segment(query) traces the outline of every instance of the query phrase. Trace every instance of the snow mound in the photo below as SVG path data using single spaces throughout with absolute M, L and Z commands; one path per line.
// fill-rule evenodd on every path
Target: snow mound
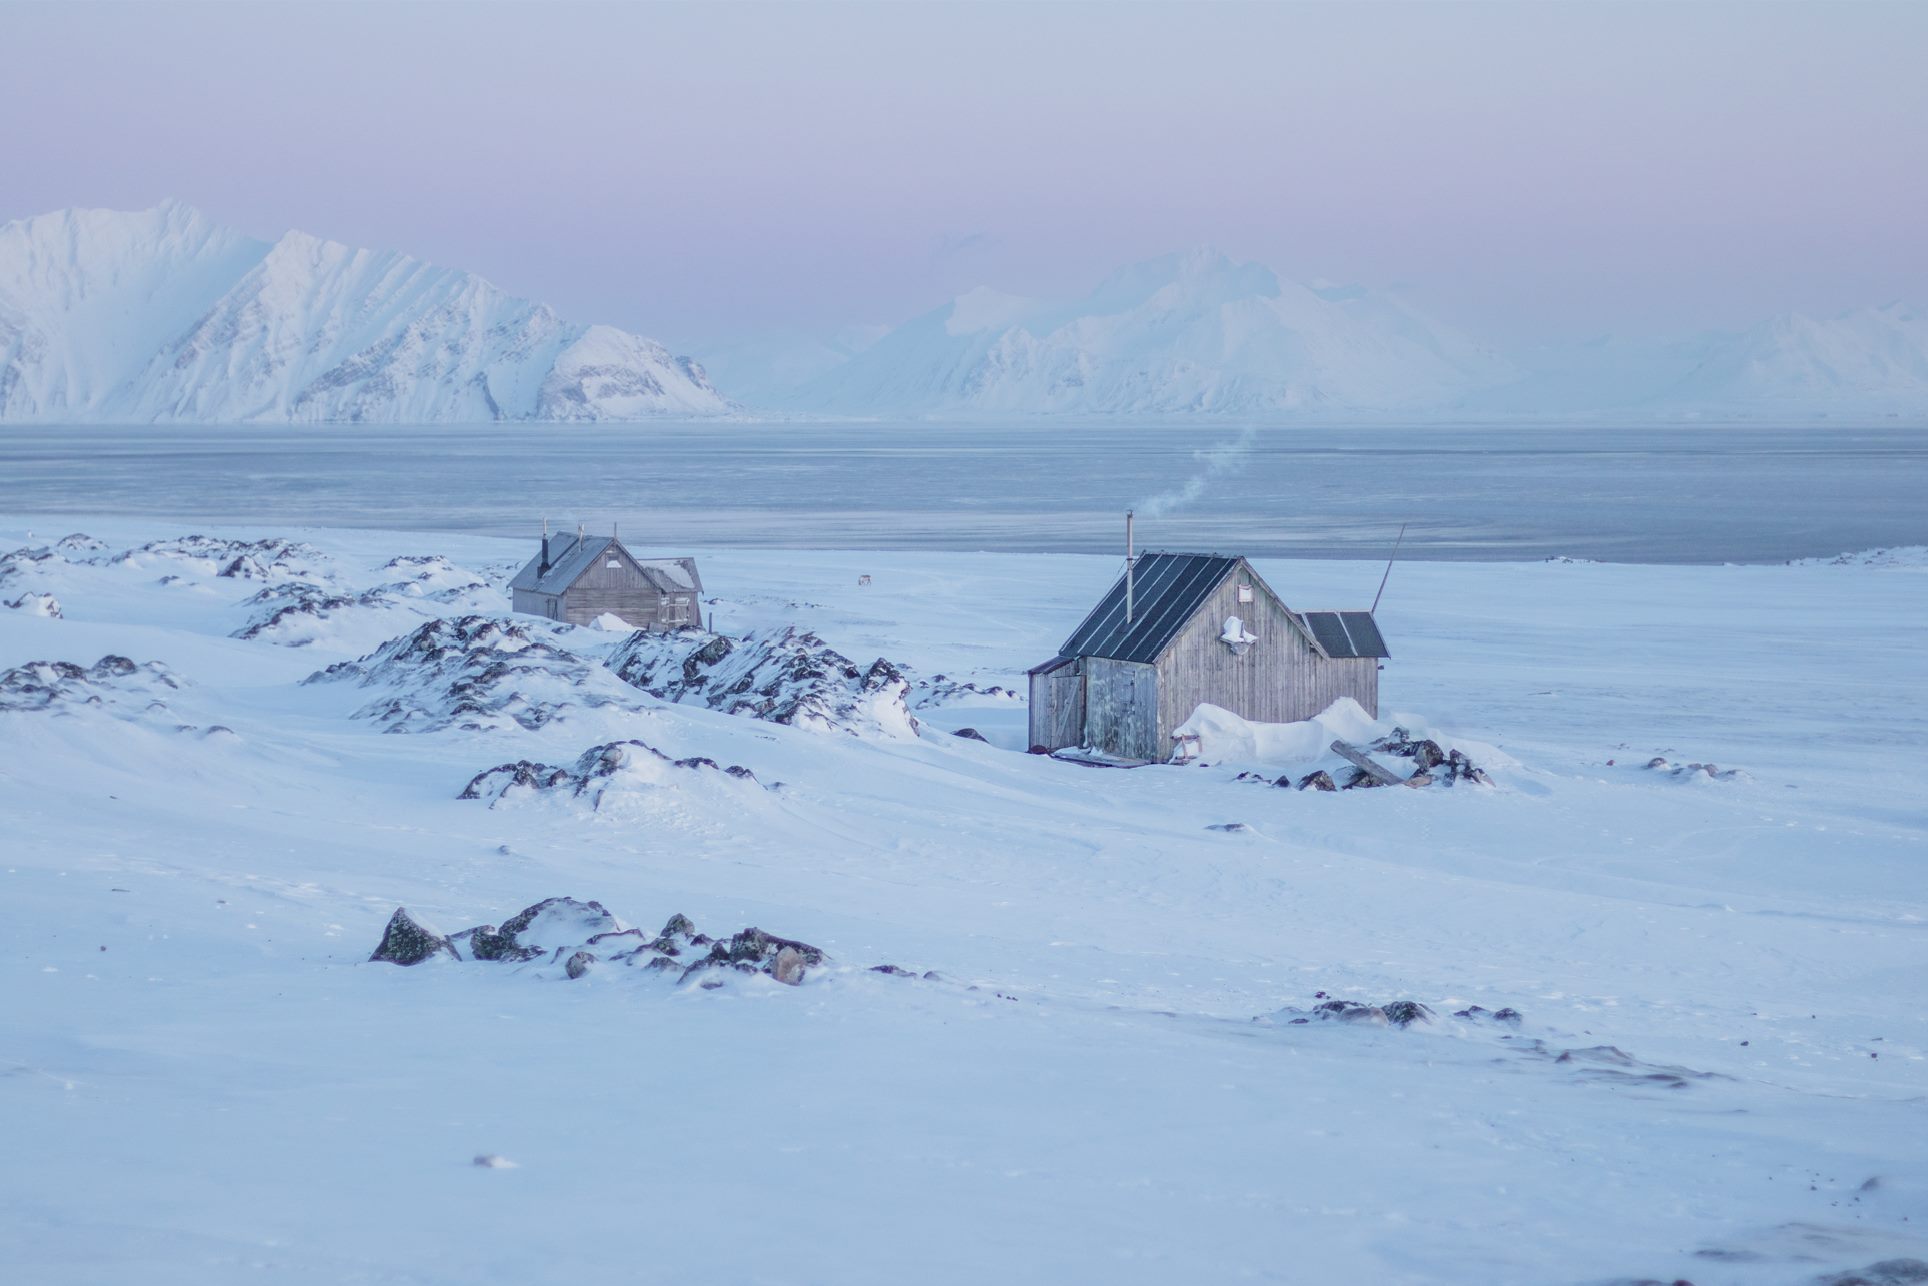
M 445 954 L 453 959 L 526 965 L 550 977 L 559 964 L 563 976 L 573 981 L 593 972 L 607 976 L 669 976 L 680 982 L 698 978 L 704 988 L 719 986 L 729 973 L 761 975 L 788 985 L 801 985 L 811 971 L 822 968 L 828 959 L 822 949 L 749 926 L 720 941 L 700 933 L 686 916 L 674 915 L 654 934 L 626 926 L 598 902 L 555 896 L 532 905 L 498 926 L 485 924 L 444 937 L 421 925 L 402 907 L 395 912 L 371 960 L 410 965 Z
M 181 686 L 166 666 L 158 662 L 138 664 L 123 656 L 107 655 L 88 668 L 65 661 L 33 661 L 0 673 L 0 713 L 47 711 L 66 714 L 78 708 L 107 707 L 122 712 L 144 714 L 164 713 L 167 708 L 159 693 L 176 690 Z
M 613 613 L 603 613 L 592 620 L 589 624 L 591 628 L 609 632 L 617 632 L 628 633 L 633 631 L 634 627 L 620 617 Z
M 1410 716 L 1400 716 L 1401 723 L 1371 718 L 1355 700 L 1343 697 L 1312 719 L 1286 724 L 1255 723 L 1209 703 L 1201 704 L 1177 731 L 1172 761 L 1240 767 L 1238 780 L 1264 783 L 1280 772 L 1273 785 L 1289 785 L 1325 791 L 1382 784 L 1331 748 L 1339 741 L 1380 754 L 1381 760 L 1388 755 L 1413 761 L 1411 770 L 1394 773 L 1420 785 L 1466 781 L 1488 784 L 1487 766 L 1513 766 L 1513 761 L 1493 747 L 1446 736 Z
M 50 593 L 28 593 L 10 601 L 4 602 L 4 608 L 21 611 L 30 616 L 58 619 L 63 615 L 59 601 Z
M 757 785 L 753 771 L 739 765 L 720 767 L 714 760 L 698 757 L 676 759 L 639 740 L 624 740 L 590 747 L 568 769 L 524 760 L 486 770 L 472 779 L 458 797 L 464 799 L 488 799 L 492 808 L 527 797 L 566 798 L 583 804 L 591 811 L 602 811 L 605 804 L 629 795 L 677 788 L 696 779 L 713 780 L 733 786 L 738 783 Z
M 304 679 L 305 684 L 353 682 L 362 687 L 386 689 L 386 694 L 354 711 L 355 717 L 376 720 L 388 732 L 430 732 L 453 728 L 481 730 L 518 726 L 538 729 L 571 709 L 629 705 L 624 691 L 596 662 L 559 647 L 524 621 L 471 615 L 431 620 L 357 660 L 339 662 Z
M 268 581 L 297 579 L 316 582 L 331 579 L 333 570 L 328 557 L 305 543 L 276 538 L 247 541 L 194 535 L 152 541 L 108 558 L 95 557 L 70 561 L 108 562 L 138 568 L 166 565 L 212 577 Z
M 612 652 L 607 665 L 624 682 L 667 701 L 705 705 L 712 709 L 807 729 L 893 737 L 912 737 L 919 727 L 906 702 L 910 684 L 899 667 L 882 657 L 863 669 L 809 632 L 787 627 L 773 633 L 749 634 L 740 639 L 697 631 L 669 633 L 637 631 Z
M 439 557 L 396 567 L 404 560 L 394 560 L 382 570 L 404 572 L 404 578 L 358 591 L 342 591 L 315 582 L 293 581 L 267 586 L 245 601 L 253 610 L 247 622 L 231 636 L 243 639 L 263 638 L 284 646 L 302 647 L 349 638 L 391 638 L 401 623 L 392 618 L 417 618 L 450 608 L 471 613 L 507 607 L 499 590 Z

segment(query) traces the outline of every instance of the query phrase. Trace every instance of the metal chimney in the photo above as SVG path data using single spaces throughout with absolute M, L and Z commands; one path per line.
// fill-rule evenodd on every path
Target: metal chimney
M 538 570 L 538 576 L 546 576 L 551 567 L 550 547 L 548 527 L 546 517 L 543 521 L 541 552 Z
M 1134 593 L 1135 587 L 1134 563 L 1134 511 L 1127 511 L 1126 521 L 1127 554 L 1125 583 L 1126 591 L 1126 622 L 1128 626 L 1134 621 L 1135 609 Z

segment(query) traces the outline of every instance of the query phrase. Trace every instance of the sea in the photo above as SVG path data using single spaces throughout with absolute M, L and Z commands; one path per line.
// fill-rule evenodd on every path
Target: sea
M 1402 558 L 1441 560 L 1534 560 L 1563 557 L 1637 563 L 1766 563 L 1928 542 L 1928 430 L 1900 428 L 1279 427 L 709 423 L 615 425 L 321 426 L 13 426 L 0 428 L 0 516 L 50 523 L 106 514 L 213 526 L 350 527 L 524 536 L 552 529 L 616 530 L 639 548 L 751 546 L 1028 552 L 1123 552 L 1126 511 L 1135 511 L 1137 547 L 1315 558 Z

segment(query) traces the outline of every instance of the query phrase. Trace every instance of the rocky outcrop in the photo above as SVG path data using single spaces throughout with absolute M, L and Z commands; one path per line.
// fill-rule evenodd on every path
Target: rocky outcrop
M 180 685 L 168 668 L 157 661 L 139 665 L 125 657 L 108 654 L 88 668 L 66 661 L 35 661 L 0 672 L 0 712 L 52 711 L 61 712 L 83 707 L 116 707 L 123 713 L 162 714 L 167 708 L 159 694 L 178 689 Z
M 691 630 L 672 633 L 637 631 L 615 649 L 607 663 L 623 682 L 664 700 L 705 705 L 711 709 L 819 731 L 839 731 L 862 735 L 913 735 L 918 725 L 906 702 L 909 683 L 900 667 L 882 657 L 864 669 L 834 650 L 813 633 L 788 627 L 769 633 L 753 633 L 738 639 Z
M 338 662 L 304 680 L 308 684 L 351 682 L 360 687 L 382 689 L 385 694 L 354 712 L 356 716 L 376 720 L 389 732 L 424 732 L 454 728 L 477 730 L 514 726 L 539 728 L 570 709 L 628 705 L 626 691 L 597 663 L 557 645 L 547 628 L 521 619 L 468 615 L 431 620 L 355 661 Z
M 441 955 L 451 959 L 461 959 L 449 939 L 412 917 L 406 908 L 397 908 L 389 920 L 380 943 L 369 958 L 370 962 L 384 962 L 405 966 L 413 966 Z
M 641 741 L 632 739 L 597 745 L 582 753 L 568 769 L 525 760 L 499 765 L 476 775 L 458 795 L 463 799 L 487 799 L 491 806 L 527 795 L 557 794 L 582 801 L 592 811 L 600 808 L 609 792 L 651 788 L 713 774 L 721 778 L 754 786 L 759 784 L 752 770 L 740 765 L 721 766 L 704 756 L 675 759 Z

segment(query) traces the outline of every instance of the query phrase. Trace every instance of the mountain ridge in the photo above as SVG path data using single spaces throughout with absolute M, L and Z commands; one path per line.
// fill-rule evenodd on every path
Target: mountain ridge
M 566 321 L 546 305 L 509 295 L 481 277 L 395 252 L 364 249 L 294 230 L 269 243 L 220 227 L 192 207 L 170 200 L 144 211 L 69 210 L 0 225 L 0 420 L 51 421 L 75 418 L 119 422 L 334 422 L 593 421 L 735 414 L 739 409 L 711 386 L 700 365 L 648 339 L 609 327 Z

